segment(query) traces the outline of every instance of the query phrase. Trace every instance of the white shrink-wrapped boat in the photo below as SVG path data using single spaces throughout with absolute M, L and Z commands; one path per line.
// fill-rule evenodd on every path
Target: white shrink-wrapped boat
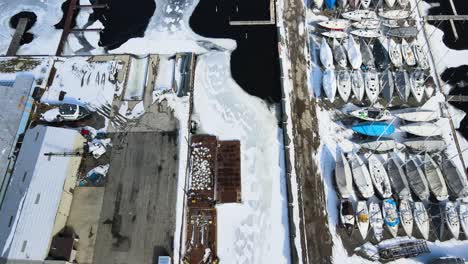
M 381 240 L 383 236 L 383 219 L 379 204 L 376 202 L 371 202 L 369 205 L 370 225 L 373 231 L 374 237 L 377 241 Z
M 360 156 L 356 154 L 353 154 L 351 159 L 351 163 L 352 175 L 356 186 L 362 197 L 366 199 L 369 198 L 374 195 L 374 191 L 371 178 L 368 170 L 366 165 Z
M 355 96 L 358 101 L 362 101 L 364 97 L 365 92 L 364 81 L 363 75 L 361 70 L 357 69 L 359 70 L 353 70 L 351 74 L 351 78 L 352 90 Z
M 438 201 L 444 201 L 448 199 L 448 190 L 443 176 L 441 170 L 438 165 L 430 155 L 426 152 L 424 163 L 424 172 L 426 176 L 429 186 L 432 192 Z
M 353 192 L 352 185 L 352 175 L 351 168 L 343 152 L 340 152 L 340 154 L 337 154 L 337 158 L 335 168 L 335 178 L 337 186 L 337 188 L 341 197 L 341 198 L 345 199 L 350 198 Z
M 457 212 L 455 203 L 448 201 L 445 206 L 444 216 L 445 220 L 445 222 L 451 235 L 456 239 L 459 237 L 460 225 L 459 217 Z
M 320 60 L 324 68 L 329 69 L 333 67 L 333 56 L 332 51 L 325 38 L 323 38 L 322 41 L 320 51 Z
M 413 213 L 413 217 L 415 225 L 425 240 L 428 240 L 429 236 L 429 217 L 424 205 L 422 202 L 415 202 L 414 205 Z
M 364 77 L 364 81 L 366 92 L 368 98 L 371 102 L 372 104 L 376 102 L 379 96 L 380 91 L 378 75 L 375 71 L 367 71 Z
M 403 64 L 403 60 L 400 46 L 393 38 L 389 38 L 389 55 L 390 59 L 396 68 L 397 67 L 401 67 Z
M 417 195 L 419 199 L 423 201 L 427 201 L 429 197 L 429 189 L 428 184 L 421 167 L 421 162 L 418 156 L 414 155 L 407 161 L 406 166 L 406 174 L 408 182 L 413 192 Z
M 405 199 L 400 201 L 399 209 L 400 211 L 400 218 L 402 226 L 406 234 L 411 237 L 412 236 L 413 224 L 413 215 L 410 200 Z
M 395 117 L 396 116 L 401 119 L 412 122 L 427 122 L 432 121 L 439 118 L 439 114 L 436 112 L 432 110 L 421 109 L 415 108 L 408 108 L 398 113 L 395 113 Z
M 347 70 L 342 70 L 338 72 L 337 79 L 337 86 L 338 92 L 340 96 L 344 102 L 347 102 L 351 94 L 351 76 L 349 71 Z
M 330 101 L 330 102 L 334 102 L 335 97 L 337 89 L 337 86 L 335 72 L 333 69 L 326 69 L 323 75 L 323 86 L 325 93 Z
M 389 111 L 385 109 L 381 109 L 373 107 L 368 107 L 364 108 L 361 108 L 353 111 L 349 114 L 357 118 L 367 121 L 385 121 L 393 119 L 393 117 Z
M 411 199 L 411 193 L 409 185 L 404 168 L 403 163 L 396 153 L 392 153 L 390 157 L 387 162 L 387 173 L 389 177 L 391 185 L 395 194 L 397 194 L 400 199 Z
M 419 122 L 417 123 L 413 123 L 402 126 L 400 126 L 400 130 L 418 136 L 424 137 L 439 136 L 442 134 L 442 130 L 439 126 L 434 123 L 424 122 Z
M 366 239 L 369 227 L 369 212 L 366 201 L 358 201 L 356 211 L 356 223 L 359 231 L 363 239 Z
M 424 72 L 421 70 L 415 70 L 415 71 L 411 73 L 410 79 L 411 83 L 411 91 L 417 102 L 420 103 L 424 97 L 426 88 L 425 87 L 425 79 Z
M 403 38 L 402 37 L 401 49 L 403 58 L 408 66 L 415 66 L 416 64 L 416 60 L 414 52 L 409 43 Z
M 348 51 L 348 58 L 353 69 L 360 69 L 360 68 L 362 64 L 362 57 L 359 46 L 352 35 L 349 35 L 348 40 L 347 53 Z
M 391 187 L 388 175 L 382 163 L 376 155 L 371 155 L 368 159 L 369 172 L 373 183 L 375 188 L 381 197 L 385 198 L 389 198 L 392 194 Z

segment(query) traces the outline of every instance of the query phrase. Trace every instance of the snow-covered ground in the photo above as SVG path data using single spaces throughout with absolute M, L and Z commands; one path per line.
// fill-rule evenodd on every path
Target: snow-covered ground
M 337 110 L 325 109 L 319 102 L 316 111 L 319 122 L 320 147 L 317 158 L 325 188 L 329 225 L 333 240 L 333 259 L 335 263 L 374 263 L 356 255 L 349 256 L 336 229 L 339 222 L 339 213 L 338 209 L 339 201 L 333 182 L 336 155 L 337 151 L 343 151 L 347 153 L 359 150 L 359 145 L 349 139 L 354 133 L 339 120 L 341 113 Z M 464 64 L 463 59 L 468 55 L 467 51 L 457 51 L 448 49 L 441 41 L 443 32 L 427 24 L 427 29 L 431 36 L 431 47 L 435 57 L 434 62 L 439 74 L 447 67 L 455 67 Z M 442 242 L 427 242 L 432 253 L 411 259 L 402 259 L 391 263 L 426 263 L 435 258 L 443 256 L 454 256 L 468 258 L 468 252 L 462 248 L 468 248 L 468 241 L 458 241 L 453 240 Z M 443 137 L 447 144 L 447 154 L 453 160 L 460 171 L 464 171 L 456 149 L 448 118 L 443 117 L 436 122 L 443 131 Z M 309 88 L 312 97 L 319 92 L 321 83 L 316 81 L 320 74 L 317 58 L 312 53 L 311 58 L 311 64 Z M 440 111 L 439 103 L 445 101 L 444 97 L 439 91 L 420 108 Z M 456 128 L 458 128 L 465 113 L 449 105 L 449 110 Z M 325 19 L 321 16 L 316 16 L 308 9 L 307 16 L 308 22 Z M 457 131 L 462 151 L 468 149 L 468 142 Z M 402 134 L 397 128 L 395 139 L 399 140 Z M 464 151 L 463 155 L 466 164 L 468 161 L 468 151 Z M 419 1 L 422 7 L 428 8 L 426 3 Z M 346 109 L 353 109 L 353 105 L 346 105 Z M 425 41 L 420 39 L 421 43 Z
M 275 115 L 264 102 L 245 93 L 234 81 L 231 77 L 229 64 L 230 52 L 213 52 L 199 57 L 196 72 L 194 102 L 194 117 L 200 124 L 200 132 L 216 135 L 222 140 L 238 139 L 241 143 L 242 204 L 225 204 L 217 206 L 218 222 L 218 255 L 222 263 L 289 263 L 288 223 L 287 215 L 284 170 L 282 152 L 282 132 L 278 127 Z
M 56 61 L 54 66 L 57 70 L 51 86 L 46 90 L 41 99 L 42 103 L 54 104 L 58 104 L 62 102 L 78 104 L 84 105 L 93 110 L 105 105 L 111 105 L 116 91 L 121 83 L 117 82 L 113 73 L 121 66 L 117 61 L 99 62 L 92 62 L 84 57 L 75 57 L 71 58 L 66 58 Z M 59 101 L 60 92 L 65 92 L 63 101 Z
M 50 55 L 55 54 L 61 34 L 61 30 L 55 29 L 54 25 L 59 22 L 63 14 L 61 8 L 62 0 L 45 0 L 40 1 L 36 0 L 16 0 L 14 1 L 2 1 L 0 4 L 0 54 L 5 54 L 14 31 L 9 25 L 10 19 L 12 16 L 22 11 L 27 11 L 34 12 L 37 16 L 37 20 L 34 26 L 28 32 L 34 33 L 34 40 L 29 44 L 23 45 L 19 50 L 19 54 Z

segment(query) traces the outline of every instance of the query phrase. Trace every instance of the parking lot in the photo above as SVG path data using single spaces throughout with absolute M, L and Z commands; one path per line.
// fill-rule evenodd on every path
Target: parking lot
M 146 132 L 116 133 L 112 139 L 113 147 L 103 204 L 96 241 L 93 263 L 156 263 L 158 255 L 172 255 L 173 236 L 175 225 L 176 190 L 178 161 L 177 131 L 171 132 Z

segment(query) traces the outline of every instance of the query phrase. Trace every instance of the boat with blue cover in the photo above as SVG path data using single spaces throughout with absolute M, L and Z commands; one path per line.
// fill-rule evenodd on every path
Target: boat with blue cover
M 364 122 L 353 126 L 352 129 L 354 131 L 361 134 L 371 136 L 386 136 L 390 135 L 394 133 L 395 129 L 394 125 L 385 123 L 383 122 Z
M 336 1 L 337 0 L 325 0 L 325 3 L 328 9 L 331 10 L 334 8 Z
M 383 202 L 382 207 L 382 211 L 385 225 L 387 226 L 389 230 L 393 237 L 396 237 L 398 230 L 398 226 L 400 222 L 400 220 L 398 214 L 396 202 L 392 199 L 391 198 L 389 199 L 385 199 Z

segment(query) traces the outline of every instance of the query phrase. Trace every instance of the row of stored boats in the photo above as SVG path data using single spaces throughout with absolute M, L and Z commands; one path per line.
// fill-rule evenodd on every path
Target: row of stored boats
M 357 189 L 359 196 L 365 199 L 371 198 L 376 194 L 382 198 L 389 198 L 393 195 L 402 199 L 409 199 L 413 197 L 411 191 L 420 201 L 429 201 L 431 192 L 437 201 L 446 201 L 449 197 L 449 190 L 450 188 L 452 198 L 464 198 L 468 197 L 468 185 L 464 176 L 457 168 L 449 158 L 437 155 L 434 157 L 427 153 L 423 155 L 413 154 L 402 157 L 401 153 L 394 152 L 383 155 L 372 153 L 367 154 L 367 163 L 362 156 L 356 153 L 351 153 L 347 156 L 342 152 L 337 154 L 335 170 L 335 179 L 338 192 L 342 198 L 349 198 L 355 195 L 353 185 Z
M 334 69 L 332 68 L 344 69 L 348 68 L 348 62 L 352 69 L 357 70 L 362 68 L 366 69 L 377 69 L 381 71 L 389 69 L 391 65 L 397 68 L 404 66 L 416 66 L 424 70 L 429 70 L 429 63 L 426 54 L 421 45 L 413 41 L 408 42 L 407 40 L 403 39 L 400 41 L 392 37 L 385 39 L 378 38 L 373 41 L 367 41 L 361 38 L 357 41 L 353 35 L 360 31 L 352 31 L 345 40 L 340 41 L 336 38 L 331 38 L 332 46 L 329 45 L 327 38 L 322 38 L 320 49 L 320 59 L 322 66 L 326 69 Z
M 452 191 L 453 198 L 462 198 L 468 195 L 468 184 L 464 176 L 449 158 L 442 159 L 440 153 L 445 149 L 446 145 L 442 139 L 434 136 L 442 135 L 442 129 L 435 123 L 428 122 L 438 119 L 439 113 L 431 110 L 412 108 L 403 109 L 395 113 L 382 109 L 361 108 L 350 112 L 351 116 L 367 121 L 352 126 L 352 130 L 368 138 L 358 143 L 360 147 L 371 153 L 366 164 L 361 157 L 355 153 L 350 153 L 347 160 L 344 153 L 338 154 L 336 166 L 336 180 L 340 194 L 345 198 L 352 193 L 351 189 L 353 177 L 355 185 L 360 193 L 361 197 L 368 198 L 374 195 L 374 187 L 381 198 L 389 198 L 392 193 L 403 199 L 411 197 L 411 189 L 420 200 L 427 201 L 431 190 L 437 200 L 442 201 L 448 199 L 448 192 L 447 185 Z M 399 118 L 408 122 L 413 122 L 399 127 L 400 130 L 418 136 L 405 139 L 400 143 L 393 138 L 389 137 L 395 130 L 394 124 L 376 121 L 389 120 Z M 400 153 L 406 148 L 406 153 Z
M 333 50 L 328 44 L 326 38 L 323 38 L 320 50 L 320 59 L 324 69 L 322 80 L 322 86 L 326 96 L 332 102 L 334 102 L 337 92 L 344 102 L 347 102 L 353 93 L 358 102 L 362 102 L 366 96 L 371 104 L 376 103 L 381 93 L 386 102 L 391 102 L 396 94 L 403 103 L 408 102 L 411 94 L 419 104 L 425 98 L 430 98 L 433 94 L 435 90 L 434 84 L 432 80 L 425 72 L 429 65 L 426 57 L 423 53 L 420 46 L 416 44 L 409 44 L 405 42 L 407 52 L 402 52 L 398 44 L 390 46 L 396 47 L 395 52 L 389 54 L 400 54 L 397 56 L 389 56 L 379 40 L 375 42 L 380 44 L 374 44 L 373 51 L 379 53 L 374 56 L 368 44 L 364 40 L 358 47 L 353 37 L 349 36 L 347 50 L 335 39 L 333 41 Z M 411 71 L 401 68 L 393 70 L 389 68 L 391 57 L 395 65 L 401 66 L 404 53 L 405 61 L 415 65 L 418 60 L 422 66 Z M 420 56 L 414 56 L 412 50 L 419 50 Z M 352 70 L 347 69 L 348 59 L 351 66 Z M 365 64 L 365 71 L 360 69 Z M 412 55 L 408 55 L 410 50 Z M 395 43 L 392 39 L 390 42 Z M 376 62 L 373 57 L 377 58 Z M 396 64 L 396 59 L 399 64 Z
M 325 5 L 325 7 L 331 10 L 337 7 L 340 8 L 344 8 L 348 7 L 353 8 L 359 8 L 361 7 L 366 9 L 372 7 L 382 6 L 384 2 L 386 6 L 393 9 L 397 5 L 403 8 L 409 5 L 409 0 L 384 0 L 386 1 L 380 0 L 313 0 L 314 7 L 321 8 Z
M 380 241 L 383 236 L 384 226 L 393 237 L 397 237 L 400 224 L 406 236 L 415 236 L 414 225 L 422 237 L 427 240 L 429 239 L 430 229 L 430 217 L 423 202 L 414 202 L 408 199 L 400 200 L 399 207 L 394 199 L 384 199 L 381 205 L 375 201 L 370 202 L 362 201 L 358 201 L 355 209 L 351 200 L 347 199 L 341 200 L 340 207 L 340 220 L 350 236 L 356 226 L 364 241 L 368 236 L 369 230 L 372 229 L 373 236 L 376 241 Z M 448 201 L 442 207 L 442 219 L 448 230 L 450 235 L 456 239 L 459 239 L 460 229 L 464 232 L 466 240 L 468 237 L 468 202 L 461 200 L 457 207 L 457 203 Z

